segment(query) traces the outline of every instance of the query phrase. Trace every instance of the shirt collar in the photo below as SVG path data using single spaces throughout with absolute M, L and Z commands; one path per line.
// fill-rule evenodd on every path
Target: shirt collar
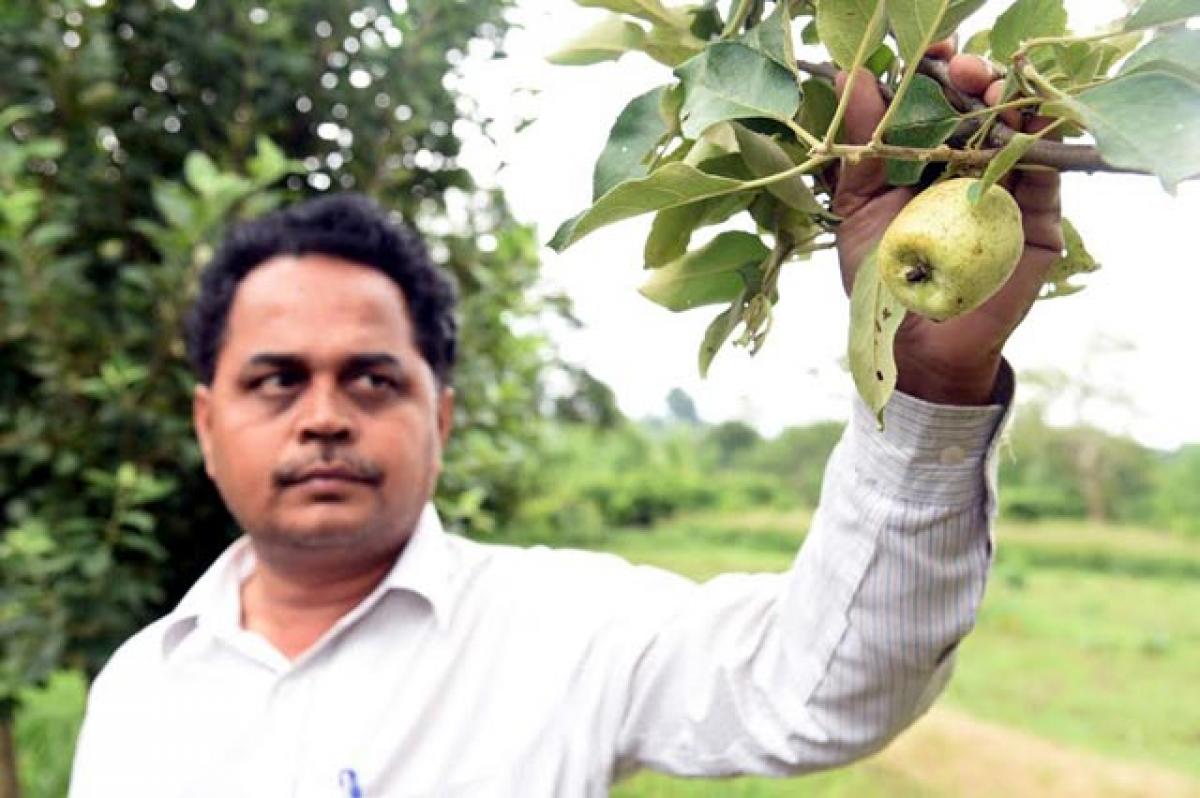
M 197 626 L 236 628 L 240 621 L 240 585 L 253 570 L 256 561 L 249 537 L 243 536 L 229 546 L 189 590 L 174 610 L 166 617 L 162 637 L 162 653 L 168 657 Z M 453 607 L 454 551 L 434 506 L 430 501 L 423 509 L 415 529 L 389 572 L 367 600 L 375 600 L 384 593 L 394 590 L 408 591 L 421 596 L 429 602 L 439 629 L 448 627 Z

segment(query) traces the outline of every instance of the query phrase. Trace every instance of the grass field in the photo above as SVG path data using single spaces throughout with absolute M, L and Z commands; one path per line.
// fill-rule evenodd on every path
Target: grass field
M 935 712 L 881 755 L 851 768 L 787 781 L 746 778 L 716 781 L 674 779 L 646 772 L 616 786 L 613 798 L 770 798 L 801 795 L 816 798 L 974 798 L 993 795 L 1026 798 L 1077 798 L 1200 796 L 1200 603 L 1200 542 L 1144 530 L 1089 529 L 1077 524 L 1000 525 L 997 563 L 976 629 L 961 648 L 956 676 Z M 657 564 L 702 580 L 725 571 L 786 570 L 810 520 L 805 512 L 683 517 L 652 530 L 612 530 L 576 534 L 560 544 L 613 551 L 635 562 Z M 79 680 L 65 674 L 32 700 L 17 727 L 28 798 L 61 797 L 84 688 Z M 993 778 L 1005 767 L 1032 769 L 1034 761 L 1043 770 L 1014 792 L 1013 782 Z M 980 755 L 1002 756 L 1000 764 Z

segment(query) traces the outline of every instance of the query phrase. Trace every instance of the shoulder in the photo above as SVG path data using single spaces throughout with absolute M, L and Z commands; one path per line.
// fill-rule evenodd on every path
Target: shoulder
M 112 694 L 119 694 L 128 688 L 144 692 L 150 681 L 158 677 L 164 667 L 169 645 L 181 632 L 194 626 L 194 619 L 184 618 L 172 614 L 163 617 L 143 628 L 121 644 L 111 656 L 93 681 L 89 697 L 89 705 Z
M 645 607 L 647 603 L 684 601 L 698 587 L 695 582 L 677 573 L 653 566 L 635 564 L 613 553 L 541 545 L 527 546 L 482 542 L 459 536 L 451 536 L 459 561 L 462 584 L 467 591 L 503 596 L 512 601 L 526 599 L 543 607 L 577 612 L 591 609 L 600 614 L 621 613 L 625 608 Z

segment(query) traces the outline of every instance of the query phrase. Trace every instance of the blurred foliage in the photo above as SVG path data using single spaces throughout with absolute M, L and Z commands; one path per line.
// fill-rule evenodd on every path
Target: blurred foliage
M 1047 423 L 1039 407 L 1031 405 L 1019 409 L 1009 432 L 1007 456 L 1002 457 L 1000 469 L 1000 499 L 1002 511 L 1009 516 L 1023 519 L 1058 518 L 1084 518 L 1097 523 L 1152 522 L 1157 520 L 1153 495 L 1157 489 L 1156 475 L 1165 465 L 1164 455 L 1131 439 L 1109 433 L 1088 425 L 1057 427 Z
M 483 533 L 510 517 L 531 485 L 526 468 L 541 444 L 536 412 L 547 404 L 541 387 L 552 358 L 530 321 L 561 308 L 561 301 L 536 296 L 537 246 L 532 230 L 515 225 L 499 193 L 478 188 L 456 161 L 462 135 L 488 132 L 472 101 L 456 93 L 456 68 L 468 49 L 480 58 L 499 51 L 509 0 L 423 0 L 410 6 L 401 0 L 229 0 L 215 4 L 155 0 L 0 2 L 0 283 L 0 723 L 11 714 L 20 687 L 43 682 L 53 668 L 66 665 L 93 673 L 122 638 L 173 603 L 236 533 L 201 468 L 190 426 L 190 385 L 179 329 L 198 270 L 231 219 L 259 214 L 279 204 L 338 188 L 364 191 L 417 226 L 461 286 L 462 362 L 455 383 L 460 405 L 438 506 L 453 526 Z

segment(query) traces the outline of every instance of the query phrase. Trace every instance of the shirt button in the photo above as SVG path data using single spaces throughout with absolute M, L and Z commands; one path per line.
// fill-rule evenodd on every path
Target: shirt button
M 962 447 L 955 445 L 944 448 L 940 455 L 940 463 L 947 466 L 960 464 L 964 461 L 966 453 Z

